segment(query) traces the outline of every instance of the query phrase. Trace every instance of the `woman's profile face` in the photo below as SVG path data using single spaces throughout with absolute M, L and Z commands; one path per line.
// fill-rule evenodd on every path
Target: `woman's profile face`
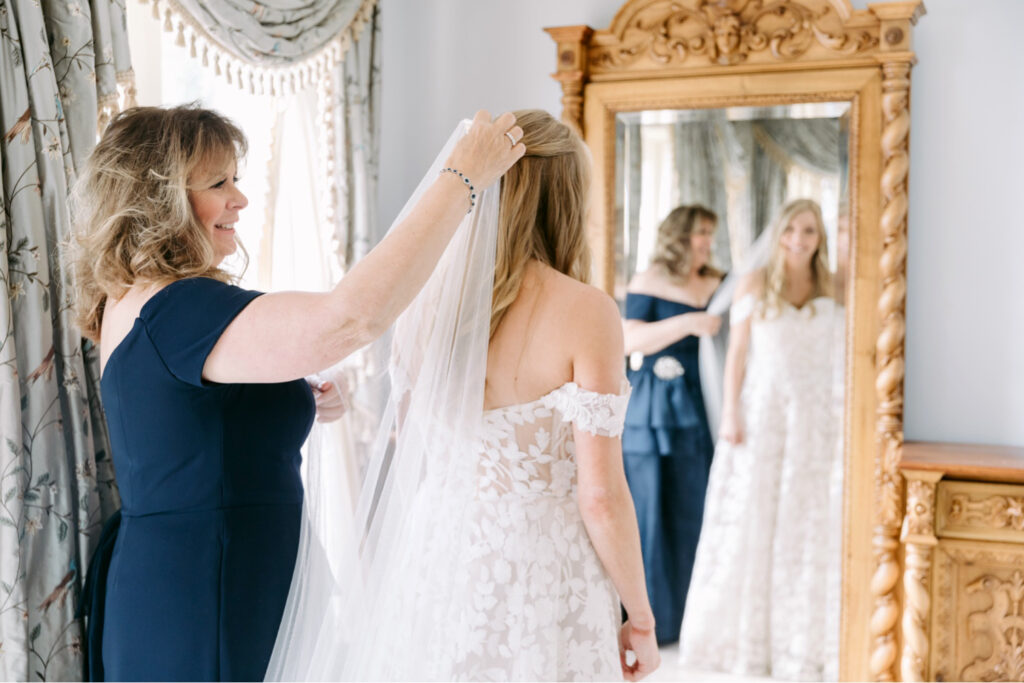
M 820 241 L 819 228 L 815 214 L 810 210 L 800 212 L 793 216 L 780 236 L 780 247 L 787 263 L 794 266 L 805 266 L 809 265 L 819 246 Z
M 714 222 L 706 219 L 700 219 L 690 235 L 690 249 L 693 268 L 698 270 L 710 262 L 714 231 L 716 226 Z
M 233 160 L 225 165 L 199 169 L 190 184 L 194 188 L 189 191 L 189 201 L 198 219 L 210 236 L 216 257 L 216 265 L 236 250 L 235 227 L 240 211 L 247 206 L 248 200 L 236 185 L 237 163 Z

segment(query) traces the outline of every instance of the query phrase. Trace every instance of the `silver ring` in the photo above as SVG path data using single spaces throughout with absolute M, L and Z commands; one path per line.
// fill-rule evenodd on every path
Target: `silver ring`
M 511 143 L 513 147 L 517 144 L 519 143 L 518 142 L 509 130 L 504 133 L 507 136 Z

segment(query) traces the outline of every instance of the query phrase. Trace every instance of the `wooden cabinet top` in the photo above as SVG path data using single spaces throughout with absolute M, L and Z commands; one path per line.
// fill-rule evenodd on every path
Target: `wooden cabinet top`
M 945 478 L 978 481 L 1024 483 L 1024 447 L 918 442 L 905 442 L 900 466 L 902 470 L 942 472 Z

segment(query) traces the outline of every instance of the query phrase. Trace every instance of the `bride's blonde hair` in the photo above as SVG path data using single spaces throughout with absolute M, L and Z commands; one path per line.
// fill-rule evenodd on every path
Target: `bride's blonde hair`
M 590 256 L 584 229 L 591 181 L 590 157 L 585 144 L 573 130 L 543 110 L 521 110 L 515 112 L 517 123 L 524 131 L 522 141 L 526 147 L 525 156 L 506 173 L 501 182 L 499 221 L 490 331 L 491 337 L 520 291 L 526 265 L 534 259 L 582 282 L 589 282 Z
M 827 237 L 819 204 L 812 199 L 797 199 L 790 202 L 783 207 L 772 228 L 772 252 L 764 273 L 764 285 L 761 298 L 761 311 L 763 316 L 774 315 L 780 311 L 786 282 L 785 258 L 781 248 L 781 237 L 793 218 L 802 212 L 810 212 L 814 216 L 818 239 L 818 245 L 810 263 L 814 286 L 811 299 L 833 295 L 833 280 L 828 261 Z M 810 304 L 812 313 L 814 304 Z
M 107 127 L 72 192 L 71 204 L 73 231 L 67 245 L 67 258 L 73 274 L 77 320 L 83 336 L 98 341 L 106 300 L 120 298 L 135 282 L 161 284 L 189 277 L 204 276 L 227 282 L 233 277 L 217 266 L 211 238 L 195 216 L 188 197 L 189 183 L 195 171 L 245 156 L 247 144 L 244 134 L 230 120 L 212 111 L 189 105 L 169 108 L 137 107 L 118 114 Z

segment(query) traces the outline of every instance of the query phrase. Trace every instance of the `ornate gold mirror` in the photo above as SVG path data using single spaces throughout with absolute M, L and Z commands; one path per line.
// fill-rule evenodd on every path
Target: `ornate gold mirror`
M 713 264 L 722 271 L 743 270 L 757 239 L 789 200 L 810 197 L 819 205 L 839 322 L 841 421 L 837 440 L 842 524 L 837 523 L 836 606 L 841 626 L 836 666 L 840 678 L 850 680 L 922 680 L 928 673 L 927 624 L 902 608 L 900 542 L 904 495 L 901 475 L 905 278 L 910 72 L 915 60 L 911 42 L 913 27 L 925 9 L 919 0 L 870 4 L 868 10 L 854 10 L 846 0 L 629 0 L 605 30 L 573 26 L 546 29 L 557 44 L 557 79 L 563 87 L 563 120 L 580 129 L 595 160 L 594 195 L 588 232 L 595 261 L 595 282 L 622 302 L 632 279 L 650 264 L 659 223 L 675 206 L 701 204 L 718 217 L 711 250 Z

